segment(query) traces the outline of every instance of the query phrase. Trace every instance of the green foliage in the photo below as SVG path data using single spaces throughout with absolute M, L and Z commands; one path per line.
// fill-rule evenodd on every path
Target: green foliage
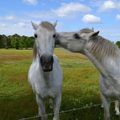
M 7 48 L 7 37 L 4 35 L 0 35 L 0 48 Z
M 120 49 L 120 41 L 117 41 L 116 44 Z
M 8 36 L 2 35 L 0 35 L 0 48 L 4 48 L 8 49 L 9 48 L 24 49 L 25 47 L 25 49 L 32 48 L 34 43 L 34 37 L 23 36 L 17 35 L 19 34 L 15 34 L 13 35 Z

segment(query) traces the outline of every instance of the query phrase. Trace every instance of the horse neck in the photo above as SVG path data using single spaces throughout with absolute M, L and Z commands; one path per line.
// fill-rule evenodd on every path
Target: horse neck
M 107 85 L 112 85 L 115 90 L 120 91 L 120 88 L 118 87 L 119 83 L 118 85 L 119 82 L 117 81 L 120 81 L 113 76 L 107 72 L 103 65 L 103 64 L 100 63 L 88 50 L 84 49 L 84 53 L 83 51 L 84 55 L 86 55 L 88 58 L 94 65 L 103 77 L 106 78 L 106 83 L 111 83 Z
M 118 58 L 119 56 L 120 58 L 120 51 L 118 47 L 108 40 L 100 36 L 97 37 L 92 39 L 86 44 L 85 49 L 87 49 L 98 61 L 102 63 L 104 60 L 105 59 L 110 58 L 114 60 Z
M 94 56 L 86 49 L 84 49 L 83 54 L 88 57 L 88 58 L 93 64 L 101 74 L 107 78 L 109 77 L 108 73 L 106 72 L 102 65 L 95 57 L 96 56 Z

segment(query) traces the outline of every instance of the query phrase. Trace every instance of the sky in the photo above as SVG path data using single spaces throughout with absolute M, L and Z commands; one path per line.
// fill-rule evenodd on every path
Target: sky
M 57 25 L 56 30 L 60 32 L 78 31 L 83 28 L 94 28 L 95 31 L 100 31 L 100 35 L 110 40 L 116 42 L 114 41 L 120 40 L 120 0 L 0 0 L 0 34 L 11 35 L 16 33 L 20 35 L 25 35 L 32 36 L 34 33 L 34 31 L 31 24 L 31 21 L 38 24 L 42 21 L 49 21 L 53 23 L 57 21 Z

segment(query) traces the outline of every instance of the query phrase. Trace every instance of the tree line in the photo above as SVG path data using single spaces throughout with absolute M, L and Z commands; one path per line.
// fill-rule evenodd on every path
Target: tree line
M 7 36 L 5 35 L 0 35 L 0 48 L 4 48 L 9 49 L 10 48 L 21 49 L 25 49 L 32 48 L 34 43 L 34 37 L 33 36 L 29 37 L 24 35 L 22 36 L 21 36 L 17 34 L 13 34 L 15 35 L 11 35 Z M 120 41 L 117 41 L 116 44 L 120 49 Z
M 120 49 L 120 41 L 117 41 L 116 44 Z
M 4 48 L 9 49 L 10 48 L 21 49 L 25 49 L 32 48 L 34 43 L 34 37 L 30 36 L 32 37 L 24 36 L 26 35 L 21 36 L 17 34 L 13 34 L 15 35 L 10 35 L 8 36 L 4 35 L 0 35 L 0 48 Z

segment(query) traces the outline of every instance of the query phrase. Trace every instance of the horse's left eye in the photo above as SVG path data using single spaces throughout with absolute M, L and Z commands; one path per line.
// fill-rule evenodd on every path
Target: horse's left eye
M 53 38 L 56 38 L 56 34 L 53 34 Z
M 76 33 L 73 35 L 75 39 L 80 39 L 80 38 L 79 34 Z

